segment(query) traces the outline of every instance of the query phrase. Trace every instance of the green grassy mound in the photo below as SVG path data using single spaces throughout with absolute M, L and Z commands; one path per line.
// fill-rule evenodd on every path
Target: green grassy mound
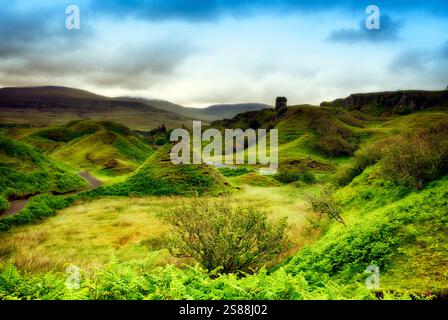
M 101 174 L 112 175 L 128 174 L 138 168 L 153 152 L 152 148 L 141 138 L 131 133 L 129 128 L 117 123 L 108 121 L 78 120 L 70 122 L 64 126 L 55 126 L 39 128 L 11 128 L 7 130 L 7 135 L 12 138 L 33 146 L 61 161 L 82 170 L 101 171 Z
M 210 193 L 220 193 L 228 191 L 231 189 L 229 182 L 215 169 L 205 164 L 176 165 L 171 162 L 170 157 L 171 144 L 167 144 L 161 148 L 152 156 L 137 170 L 122 183 L 97 189 L 90 194 L 105 195 L 188 195 Z
M 132 172 L 150 156 L 153 152 L 152 148 L 139 138 L 129 133 L 129 129 L 119 124 L 110 122 L 96 122 L 88 120 L 69 124 L 68 127 L 82 136 L 62 146 L 52 153 L 55 158 L 86 170 L 101 170 L 105 173 L 114 174 L 122 174 Z
M 19 198 L 35 194 L 48 192 L 59 193 L 66 193 L 71 191 L 78 190 L 85 186 L 85 181 L 76 175 L 62 168 L 58 163 L 34 148 L 23 143 L 15 141 L 0 134 L 0 194 L 3 198 L 1 202 L 4 209 L 4 198 Z

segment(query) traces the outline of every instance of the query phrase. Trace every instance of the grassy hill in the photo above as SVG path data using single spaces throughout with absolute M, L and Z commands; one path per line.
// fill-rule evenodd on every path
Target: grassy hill
M 71 141 L 51 153 L 55 158 L 69 163 L 83 169 L 96 171 L 100 170 L 104 173 L 118 174 L 129 173 L 133 171 L 149 157 L 153 153 L 153 149 L 142 140 L 129 132 L 129 129 L 123 126 L 109 122 L 103 122 L 81 121 L 67 125 L 68 129 L 83 135 Z
M 66 193 L 81 189 L 86 185 L 85 181 L 73 173 L 64 168 L 64 166 L 41 152 L 26 144 L 15 141 L 0 133 L 0 196 L 3 210 L 7 206 L 6 199 L 18 199 L 41 193 Z
M 213 122 L 211 126 L 219 129 L 230 128 L 239 128 L 246 129 L 250 128 L 277 129 L 279 142 L 279 156 L 280 166 L 296 166 L 301 164 L 317 172 L 324 172 L 333 171 L 336 166 L 350 157 L 361 143 L 371 132 L 369 125 L 375 123 L 374 121 L 367 121 L 357 117 L 343 109 L 313 106 L 309 105 L 302 105 L 298 106 L 292 106 L 277 112 L 271 109 L 266 109 L 258 111 L 253 111 L 240 114 L 231 119 L 222 120 Z M 246 155 L 257 152 L 256 146 L 250 146 L 245 150 Z M 267 138 L 269 144 L 269 134 Z
M 92 192 L 95 194 L 106 195 L 188 195 L 215 194 L 219 194 L 227 192 L 231 190 L 229 182 L 216 170 L 206 164 L 194 165 L 176 165 L 171 162 L 170 157 L 171 144 L 167 144 L 162 147 L 131 175 L 123 182 L 100 189 Z
M 54 126 L 39 128 L 11 128 L 6 131 L 9 136 L 31 145 L 44 151 L 59 161 L 67 163 L 81 170 L 99 171 L 104 174 L 112 174 L 112 175 L 129 173 L 133 171 L 149 157 L 153 153 L 153 149 L 142 139 L 130 132 L 129 128 L 117 123 L 106 121 L 97 122 L 92 120 L 75 120 L 63 126 Z

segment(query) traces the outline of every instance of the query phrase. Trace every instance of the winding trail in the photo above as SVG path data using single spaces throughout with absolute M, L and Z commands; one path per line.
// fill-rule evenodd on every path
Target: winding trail
M 0 212 L 0 218 L 7 216 L 13 215 L 21 211 L 27 204 L 30 201 L 31 197 L 28 198 L 11 201 L 10 200 L 10 205 L 8 209 L 4 212 Z M 84 179 L 89 183 L 89 187 L 88 190 L 91 190 L 96 188 L 102 185 L 102 182 L 98 179 L 93 176 L 88 172 L 87 171 L 83 171 L 78 173 L 78 175 Z M 79 192 L 71 193 L 72 194 L 77 194 L 81 192 L 82 191 L 77 191 Z

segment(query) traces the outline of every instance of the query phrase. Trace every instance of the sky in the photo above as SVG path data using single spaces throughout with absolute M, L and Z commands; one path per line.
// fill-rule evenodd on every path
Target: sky
M 103 1 L 85 0 L 0 0 L 0 86 L 30 86 L 55 85 L 79 88 L 110 96 L 132 96 L 166 100 L 191 107 L 205 107 L 212 104 L 254 102 L 273 104 L 276 96 L 286 96 L 290 104 L 316 104 L 360 92 L 413 89 L 441 90 L 448 86 L 448 1 L 361 0 L 331 1 L 269 0 L 107 0 Z M 367 5 L 376 5 L 380 10 L 380 30 L 368 30 L 365 25 Z M 66 29 L 66 7 L 75 4 L 80 10 L 80 28 L 73 30 Z

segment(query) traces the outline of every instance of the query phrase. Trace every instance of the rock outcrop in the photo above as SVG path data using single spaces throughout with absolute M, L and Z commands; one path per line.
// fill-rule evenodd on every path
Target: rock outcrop
M 405 114 L 420 110 L 431 108 L 435 108 L 448 109 L 448 90 L 440 91 L 420 91 L 415 90 L 411 91 L 403 91 L 385 92 L 358 94 L 353 94 L 346 98 L 334 100 L 333 102 L 325 102 L 321 103 L 321 106 L 329 106 L 342 107 L 351 110 L 357 110 L 378 115 Z

